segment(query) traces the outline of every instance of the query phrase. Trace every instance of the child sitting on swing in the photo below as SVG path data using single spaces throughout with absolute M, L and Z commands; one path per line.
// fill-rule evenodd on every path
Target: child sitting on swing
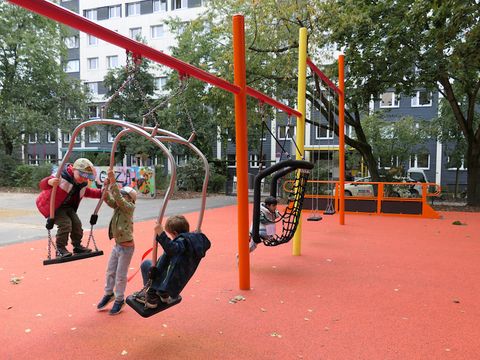
M 268 196 L 260 206 L 260 216 L 259 231 L 259 235 L 262 241 L 267 240 L 271 238 L 275 235 L 276 231 L 276 219 L 281 216 L 277 209 L 278 202 L 276 198 L 272 196 Z M 252 237 L 250 237 L 249 248 L 251 253 L 255 250 L 257 246 Z M 252 233 L 252 230 L 249 232 Z
M 186 285 L 195 272 L 201 260 L 205 255 L 211 245 L 209 240 L 203 233 L 189 232 L 189 223 L 183 215 L 169 217 L 165 223 L 165 231 L 161 224 L 156 224 L 155 229 L 156 240 L 162 247 L 164 251 L 163 255 L 158 259 L 156 266 L 152 266 L 153 264 L 151 260 L 146 260 L 142 262 L 141 267 L 142 275 L 145 288 L 141 291 L 134 293 L 133 296 L 135 300 L 143 304 L 150 309 L 156 309 L 160 303 L 167 304 L 178 302 L 180 293 Z

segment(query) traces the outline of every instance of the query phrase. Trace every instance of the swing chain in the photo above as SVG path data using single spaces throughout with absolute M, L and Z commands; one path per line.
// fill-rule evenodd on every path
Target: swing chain
M 50 229 L 46 230 L 48 231 L 48 260 L 52 259 L 51 258 L 51 252 L 52 244 L 54 247 L 52 240 L 51 231 Z
M 95 239 L 93 233 L 93 229 L 94 225 L 92 223 L 90 230 L 90 232 L 88 240 L 86 246 L 88 249 L 91 239 L 93 244 L 94 245 L 95 251 L 99 251 L 98 250 Z
M 192 133 L 196 133 L 196 132 L 193 121 L 186 102 L 184 100 L 183 102 L 184 110 L 186 114 L 188 120 L 192 131 Z M 183 90 L 185 91 L 188 87 L 189 83 L 189 79 L 190 79 L 188 75 L 180 73 L 179 75 L 181 84 L 181 88 L 185 89 Z

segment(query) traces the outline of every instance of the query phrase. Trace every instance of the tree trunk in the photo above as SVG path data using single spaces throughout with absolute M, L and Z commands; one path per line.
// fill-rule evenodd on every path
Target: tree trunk
M 467 164 L 468 168 L 467 173 L 467 205 L 476 206 L 480 206 L 480 185 L 479 187 L 480 179 L 480 143 L 476 142 L 469 142 L 468 146 L 467 155 Z

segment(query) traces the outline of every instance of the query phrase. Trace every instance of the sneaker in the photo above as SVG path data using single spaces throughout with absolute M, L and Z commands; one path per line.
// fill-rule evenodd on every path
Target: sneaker
M 133 293 L 132 296 L 134 299 L 136 301 L 140 303 L 145 304 L 146 302 L 146 293 L 145 289 L 143 289 L 139 291 Z
M 103 297 L 97 305 L 97 309 L 100 310 L 104 309 L 108 304 L 114 300 L 114 294 L 112 293 L 113 294 L 108 294 L 103 296 Z
M 257 248 L 257 243 L 256 243 L 252 240 L 250 240 L 249 247 L 249 251 L 252 252 Z
M 92 250 L 88 248 L 81 245 L 79 245 L 74 247 L 73 252 L 75 254 L 89 253 L 93 251 Z
M 110 315 L 115 315 L 119 314 L 122 310 L 125 304 L 125 302 L 123 301 L 115 301 L 113 307 L 112 305 L 112 309 L 109 312 Z
M 65 247 L 61 247 L 57 246 L 56 255 L 57 258 L 69 257 L 72 256 L 72 253 L 68 251 Z
M 171 304 L 177 301 L 178 299 L 178 297 L 173 298 L 170 296 L 166 297 L 160 297 L 161 302 L 165 303 L 166 304 Z
M 160 297 L 157 295 L 155 290 L 153 289 L 149 289 L 147 292 L 146 300 L 145 305 L 148 308 L 153 309 L 157 308 L 160 301 Z

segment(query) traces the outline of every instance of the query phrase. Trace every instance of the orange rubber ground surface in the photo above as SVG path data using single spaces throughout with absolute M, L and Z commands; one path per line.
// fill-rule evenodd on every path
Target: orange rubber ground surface
M 252 256 L 251 291 L 239 291 L 236 261 L 236 207 L 207 210 L 203 230 L 212 241 L 212 248 L 183 293 L 183 303 L 151 318 L 143 319 L 127 306 L 117 317 L 96 311 L 96 304 L 103 294 L 104 272 L 111 246 L 105 229 L 97 229 L 96 238 L 105 256 L 57 265 L 42 266 L 47 241 L 37 241 L 0 248 L 0 342 L 0 359 L 327 359 L 480 359 L 480 213 L 443 213 L 444 219 L 437 220 L 359 215 L 346 216 L 346 226 L 338 226 L 338 216 L 325 217 L 321 222 L 303 222 L 302 256 L 292 257 L 290 243 L 276 248 L 259 247 Z M 136 251 L 131 267 L 137 267 L 142 253 L 151 243 L 153 221 L 135 224 Z M 128 293 L 141 288 L 141 275 L 129 282 Z M 232 303 L 231 299 L 241 294 L 245 300 Z M 456 219 L 467 225 L 451 225 Z M 19 278 L 19 284 L 11 284 L 12 278 Z M 188 218 L 194 222 L 196 214 L 190 214 Z

